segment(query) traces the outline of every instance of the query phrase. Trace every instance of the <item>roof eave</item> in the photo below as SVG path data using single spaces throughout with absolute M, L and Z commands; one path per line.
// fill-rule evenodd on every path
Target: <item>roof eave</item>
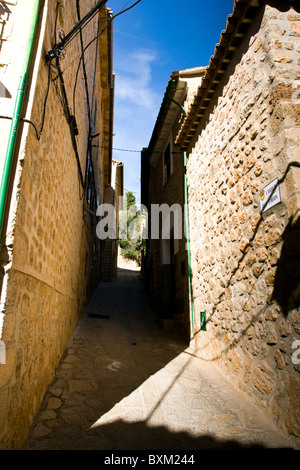
M 193 104 L 181 127 L 175 140 L 176 144 L 179 145 L 182 150 L 186 150 L 190 144 L 208 108 L 217 88 L 225 73 L 231 60 L 232 56 L 255 17 L 261 5 L 261 1 L 257 0 L 235 0 L 232 14 L 228 16 L 226 30 L 222 31 L 219 42 L 215 47 L 214 55 L 212 56 L 204 74 L 202 82 L 194 99 Z
M 288 11 L 291 6 L 299 13 L 300 9 L 299 3 L 295 0 L 234 0 L 233 13 L 228 16 L 226 30 L 222 31 L 219 42 L 215 47 L 214 55 L 210 59 L 209 65 L 207 67 L 202 81 L 189 112 L 183 122 L 176 138 L 175 143 L 183 150 L 187 150 L 195 135 L 209 105 L 214 96 L 215 92 L 225 73 L 235 51 L 239 46 L 254 19 L 255 19 L 259 9 L 267 4 L 282 11 Z
M 176 76 L 177 72 L 174 72 L 169 81 L 156 122 L 148 148 L 149 154 L 149 163 L 155 166 L 165 146 L 175 120 L 179 112 L 179 107 L 172 100 L 172 99 L 179 103 L 183 103 L 186 94 L 187 84 L 185 80 L 180 80 Z

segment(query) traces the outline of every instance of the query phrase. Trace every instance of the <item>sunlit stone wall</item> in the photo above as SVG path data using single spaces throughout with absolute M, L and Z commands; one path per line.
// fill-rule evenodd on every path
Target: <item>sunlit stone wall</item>
M 199 356 L 214 362 L 230 379 L 249 394 L 284 431 L 295 437 L 300 438 L 299 399 L 300 395 L 299 358 L 300 320 L 299 316 L 300 194 L 299 112 L 300 94 L 300 15 L 293 10 L 282 12 L 267 6 L 261 19 L 250 27 L 250 31 L 232 60 L 196 138 L 188 153 L 189 204 L 196 334 L 195 342 Z M 261 214 L 262 190 L 278 177 L 281 202 Z M 206 330 L 200 330 L 200 312 L 206 312 Z
M 29 113 L 28 117 L 36 126 L 38 131 L 42 128 L 44 104 L 46 108 L 43 130 L 39 141 L 32 125 L 24 124 L 24 131 L 19 146 L 18 161 L 5 239 L 1 253 L 1 265 L 3 269 L 0 322 L 0 339 L 5 348 L 6 357 L 0 364 L 0 449 L 19 449 L 22 445 L 48 386 L 54 377 L 55 369 L 64 351 L 65 345 L 82 313 L 91 289 L 91 277 L 94 273 L 97 261 L 93 248 L 95 241 L 95 222 L 83 206 L 92 209 L 81 184 L 78 166 L 67 120 L 62 105 L 64 100 L 55 60 L 50 71 L 45 62 L 45 54 L 59 40 L 58 31 L 69 32 L 78 20 L 75 2 L 59 2 L 51 0 L 47 3 L 45 28 L 41 33 L 42 46 L 36 57 L 37 73 L 27 96 Z M 103 134 L 103 112 L 107 113 L 107 106 L 102 102 L 103 86 L 108 83 L 109 69 L 108 65 L 107 42 L 109 27 L 101 37 L 101 65 L 105 69 L 101 76 L 100 57 L 96 48 L 97 40 L 85 51 L 85 63 L 90 95 L 90 105 L 94 114 L 97 101 L 97 120 L 94 132 L 100 136 L 94 139 L 94 173 L 95 185 L 98 191 L 98 204 L 103 203 L 104 191 L 102 144 Z M 79 133 L 76 140 L 80 166 L 84 177 L 86 169 L 87 143 L 89 125 L 87 99 L 81 66 L 76 89 L 76 117 Z M 22 28 L 17 28 L 18 21 L 31 8 L 32 2 L 19 2 L 10 19 L 12 33 L 1 50 L 1 58 L 5 57 L 6 65 L 1 71 L 1 79 L 9 88 L 12 84 L 9 79 L 16 51 L 16 45 L 24 40 Z M 63 52 L 60 62 L 70 107 L 74 113 L 73 93 L 77 69 L 81 52 L 80 37 L 78 35 Z M 98 14 L 83 32 L 83 41 L 86 45 L 98 33 Z M 80 2 L 82 17 L 96 3 L 91 0 Z M 105 7 L 100 13 L 101 21 L 106 24 L 107 11 Z

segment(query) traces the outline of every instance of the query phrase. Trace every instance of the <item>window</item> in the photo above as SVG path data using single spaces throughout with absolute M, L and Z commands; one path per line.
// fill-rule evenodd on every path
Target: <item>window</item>
M 171 146 L 171 142 L 169 142 L 166 147 L 164 151 L 163 158 L 163 184 L 165 184 L 172 173 L 172 159 Z
M 161 242 L 161 254 L 162 258 L 161 259 L 161 263 L 162 265 L 166 264 L 170 264 L 171 260 L 171 255 L 170 257 L 171 251 L 170 251 L 171 249 L 170 240 L 168 239 L 162 239 Z

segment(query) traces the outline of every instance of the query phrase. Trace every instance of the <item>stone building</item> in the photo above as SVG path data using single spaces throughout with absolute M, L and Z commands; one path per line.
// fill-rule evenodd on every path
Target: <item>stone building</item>
M 192 281 L 191 340 L 198 356 L 215 364 L 260 407 L 282 430 L 296 440 L 300 439 L 300 360 L 299 268 L 300 200 L 299 118 L 300 114 L 300 14 L 298 2 L 290 1 L 236 0 L 223 32 L 207 67 L 200 86 L 191 100 L 190 95 L 181 102 L 186 115 L 182 121 L 178 118 L 174 139 L 175 147 L 186 156 Z
M 28 0 L 28 1 L 0 1 L 0 24 L 1 44 L 0 66 L 1 198 L 1 300 L 0 323 L 1 356 L 0 371 L 0 449 L 17 449 L 21 447 L 65 348 L 66 343 L 83 311 L 92 290 L 106 274 L 101 262 L 102 250 L 100 241 L 96 236 L 96 210 L 116 188 L 111 188 L 113 172 L 112 153 L 114 76 L 112 70 L 112 12 L 101 1 Z
M 111 204 L 115 209 L 115 223 L 113 227 L 115 234 L 112 238 L 111 236 L 103 240 L 100 240 L 101 257 L 100 261 L 101 277 L 101 281 L 110 281 L 117 276 L 118 241 L 119 223 L 119 219 L 118 215 L 120 210 L 122 210 L 123 192 L 123 163 L 114 159 L 112 161 L 112 170 L 111 185 L 106 188 L 105 197 L 105 204 Z
M 142 150 L 141 193 L 141 203 L 148 208 L 148 228 L 149 236 L 147 240 L 146 256 L 144 262 L 144 277 L 158 318 L 161 324 L 168 328 L 179 329 L 188 339 L 189 335 L 189 262 L 184 234 L 185 180 L 185 167 L 183 155 L 175 143 L 176 133 L 182 113 L 181 105 L 187 95 L 192 98 L 200 85 L 205 68 L 201 67 L 172 73 L 148 147 Z M 153 236 L 155 220 L 154 213 L 150 209 L 156 206 L 160 206 L 160 216 L 158 222 L 158 237 Z M 170 223 L 170 233 L 163 233 L 163 223 Z M 168 204 L 165 208 L 161 204 Z

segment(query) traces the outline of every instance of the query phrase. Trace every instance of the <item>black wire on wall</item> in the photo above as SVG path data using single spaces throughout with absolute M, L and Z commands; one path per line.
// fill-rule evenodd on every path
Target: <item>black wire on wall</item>
M 64 79 L 61 71 L 60 64 L 60 60 L 58 56 L 56 59 L 56 65 L 61 86 L 63 102 L 63 107 L 66 118 L 69 125 L 72 143 L 74 150 L 76 158 L 78 169 L 80 180 L 84 189 L 84 181 L 80 161 L 79 152 L 78 154 L 77 144 L 75 136 L 76 132 L 75 130 L 76 128 L 74 122 L 74 116 L 71 114 L 68 101 Z
M 76 4 L 78 21 L 66 36 L 63 31 L 59 31 L 59 36 L 60 42 L 57 43 L 57 25 L 59 8 L 63 5 L 58 1 L 56 7 L 56 13 L 54 27 L 54 47 L 47 52 L 46 57 L 46 64 L 48 67 L 48 77 L 45 97 L 43 103 L 43 108 L 40 129 L 31 121 L 23 118 L 21 120 L 33 126 L 36 134 L 36 138 L 40 141 L 44 128 L 47 104 L 50 89 L 51 81 L 53 82 L 56 90 L 57 96 L 62 105 L 63 111 L 69 126 L 72 143 L 74 150 L 77 163 L 80 181 L 85 193 L 87 176 L 87 170 L 84 179 L 77 146 L 76 137 L 79 134 L 75 115 L 76 97 L 76 89 L 80 67 L 82 63 L 88 111 L 88 119 L 89 123 L 87 149 L 86 166 L 86 171 L 91 164 L 93 176 L 94 186 L 94 192 L 96 193 L 93 163 L 90 157 L 92 153 L 92 140 L 97 136 L 93 135 L 91 110 L 87 76 L 85 62 L 85 52 L 90 45 L 101 36 L 115 18 L 131 9 L 143 0 L 137 0 L 134 4 L 107 18 L 107 22 L 103 29 L 99 32 L 100 18 L 98 21 L 98 31 L 95 37 L 84 47 L 82 31 L 89 23 L 103 6 L 107 3 L 107 0 L 100 0 L 82 19 L 80 15 L 80 7 L 79 0 L 76 0 Z M 81 52 L 75 60 L 79 59 L 78 65 L 75 77 L 75 82 L 73 90 L 73 114 L 71 111 L 67 95 L 63 74 L 60 63 L 60 59 L 64 57 L 65 49 L 78 34 L 80 35 Z M 11 117 L 5 116 L 0 116 L 0 119 L 12 119 Z M 97 64 L 95 57 L 94 83 Z M 59 78 L 60 92 L 57 82 Z M 56 74 L 55 77 L 52 75 L 55 70 Z M 93 89 L 93 101 L 94 99 L 94 87 Z M 55 64 L 52 62 L 55 58 Z
M 92 119 L 87 76 L 85 62 L 85 52 L 104 32 L 115 18 L 131 9 L 143 0 L 138 0 L 130 6 L 122 10 L 115 15 L 107 18 L 107 22 L 103 29 L 99 31 L 99 21 L 98 26 L 98 31 L 95 37 L 84 47 L 82 31 L 89 23 L 103 6 L 107 3 L 107 0 L 100 0 L 82 19 L 80 16 L 80 9 L 79 0 L 76 0 L 76 4 L 78 21 L 66 36 L 63 31 L 59 31 L 59 36 L 60 42 L 57 43 L 57 26 L 59 7 L 63 6 L 57 1 L 54 29 L 54 47 L 47 52 L 46 57 L 46 64 L 48 68 L 48 77 L 46 90 L 43 107 L 40 129 L 30 120 L 22 119 L 23 121 L 32 125 L 35 131 L 37 139 L 40 140 L 44 127 L 46 115 L 46 111 L 51 82 L 53 82 L 56 90 L 57 96 L 62 105 L 63 111 L 69 126 L 72 144 L 75 154 L 80 182 L 84 190 L 83 198 L 86 190 L 87 176 L 87 170 L 84 179 L 77 144 L 76 138 L 78 131 L 75 113 L 75 97 L 79 71 L 82 63 L 88 113 L 88 119 L 89 123 L 87 149 L 86 166 L 86 171 L 91 164 L 92 172 L 91 179 L 93 180 L 94 192 L 96 193 L 93 163 L 91 158 L 92 146 L 92 141 L 94 137 L 92 129 Z M 75 60 L 79 59 L 75 78 L 75 82 L 73 90 L 73 114 L 70 108 L 65 84 L 61 67 L 60 60 L 64 57 L 65 49 L 78 34 L 80 35 L 81 52 Z M 12 119 L 7 116 L 0 116 L 3 119 Z M 97 62 L 95 59 L 95 66 L 94 75 L 96 72 Z M 56 84 L 59 80 L 60 87 Z M 56 76 L 53 77 L 54 71 Z
M 103 6 L 107 3 L 107 0 L 100 0 L 79 22 L 75 24 L 75 25 L 67 35 L 63 35 L 60 42 L 55 44 L 55 46 L 47 52 L 46 57 L 47 61 L 52 59 L 60 55 L 65 48 L 79 33 L 82 27 L 86 26 L 88 23 L 95 15 L 101 8 Z
M 91 192 L 89 204 L 93 207 L 95 203 L 97 191 L 96 190 L 95 179 L 95 175 L 92 156 L 92 121 L 90 99 L 89 89 L 86 68 L 84 52 L 83 36 L 82 31 L 81 27 L 79 32 L 80 38 L 80 42 L 82 57 L 82 66 L 87 106 L 88 124 L 88 137 L 87 142 L 86 165 L 85 177 L 84 186 L 86 192 L 91 188 Z M 77 17 L 79 22 L 81 21 L 80 8 L 79 0 L 76 0 Z M 73 111 L 75 116 L 75 92 L 73 95 Z M 95 65 L 94 76 L 96 72 L 96 62 Z

